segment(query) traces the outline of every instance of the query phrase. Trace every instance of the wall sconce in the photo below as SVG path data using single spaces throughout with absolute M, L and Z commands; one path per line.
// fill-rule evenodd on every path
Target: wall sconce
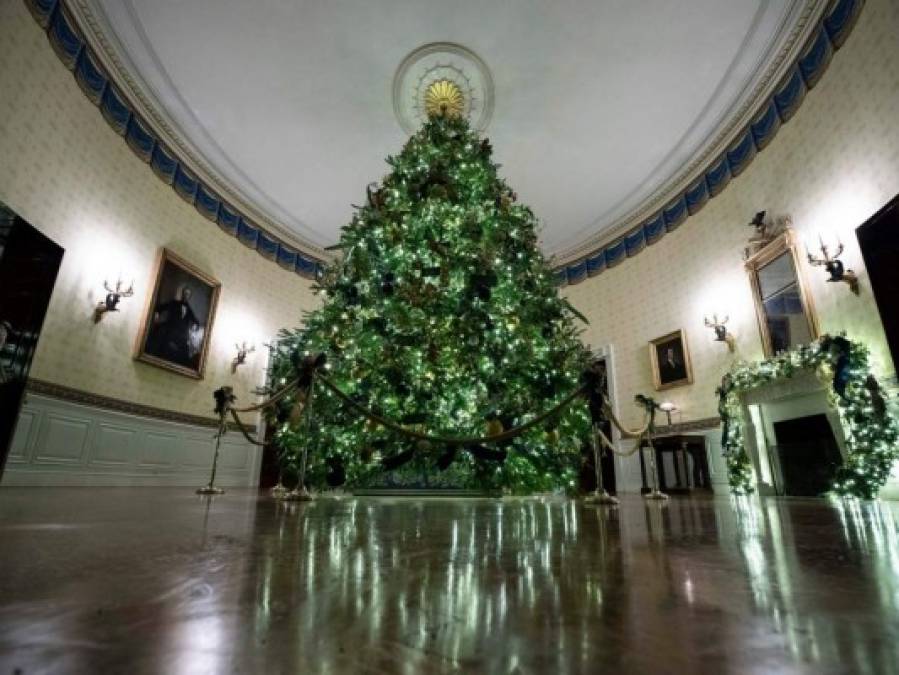
M 255 352 L 255 345 L 248 345 L 246 341 L 241 344 L 236 344 L 237 353 L 236 357 L 232 360 L 232 374 L 236 373 L 238 367 L 245 364 L 247 356 L 251 353 Z
M 122 298 L 133 296 L 134 292 L 133 287 L 133 281 L 127 290 L 122 290 L 123 281 L 118 280 L 114 289 L 109 286 L 108 282 L 104 279 L 104 286 L 107 292 L 104 301 L 98 302 L 93 314 L 93 320 L 95 324 L 100 322 L 103 316 L 108 312 L 118 311 L 118 304 Z
M 677 408 L 673 402 L 669 401 L 664 401 L 658 405 L 659 409 L 666 413 L 667 420 L 667 424 L 670 428 L 672 425 L 671 413 L 677 410 Z
M 726 327 L 729 317 L 725 316 L 723 320 L 719 320 L 715 313 L 711 320 L 707 317 L 704 318 L 705 325 L 715 331 L 715 340 L 721 342 L 726 342 L 730 352 L 734 352 L 735 346 L 735 339 L 733 335 L 727 331 Z
M 806 245 L 806 250 L 808 261 L 812 266 L 823 266 L 830 275 L 828 282 L 843 282 L 847 283 L 854 294 L 859 295 L 859 287 L 857 275 L 850 269 L 846 269 L 842 262 L 838 260 L 844 249 L 843 245 L 838 239 L 835 253 L 831 257 L 827 245 L 823 242 L 823 238 L 819 235 L 820 248 L 822 255 L 820 258 L 812 255 Z

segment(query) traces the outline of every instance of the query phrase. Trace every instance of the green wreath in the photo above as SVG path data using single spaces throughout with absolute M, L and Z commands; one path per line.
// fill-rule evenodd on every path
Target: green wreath
M 722 424 L 722 447 L 728 470 L 729 483 L 733 494 L 751 494 L 754 490 L 752 466 L 743 441 L 741 393 L 779 379 L 792 377 L 797 372 L 813 370 L 821 376 L 832 374 L 832 391 L 828 398 L 839 413 L 845 436 L 847 458 L 834 477 L 831 493 L 838 496 L 873 499 L 886 481 L 899 454 L 899 428 L 889 412 L 879 384 L 869 370 L 867 346 L 841 336 L 824 335 L 813 343 L 799 347 L 768 360 L 753 364 L 739 363 L 724 376 L 717 390 L 719 401 L 718 409 Z

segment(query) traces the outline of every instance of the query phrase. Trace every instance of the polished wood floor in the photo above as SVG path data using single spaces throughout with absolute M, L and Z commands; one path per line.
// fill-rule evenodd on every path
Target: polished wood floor
M 309 504 L 285 504 L 239 490 L 212 499 L 195 497 L 189 489 L 49 489 L 0 488 L 0 673 L 504 673 L 899 673 L 899 506 L 890 503 L 836 504 L 815 500 L 673 499 L 665 505 L 630 497 L 614 510 L 562 499 L 432 500 L 328 498 Z

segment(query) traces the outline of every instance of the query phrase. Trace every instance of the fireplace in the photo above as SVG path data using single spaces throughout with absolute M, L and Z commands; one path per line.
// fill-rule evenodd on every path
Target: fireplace
M 826 414 L 816 414 L 775 422 L 773 423 L 775 438 L 774 448 L 778 467 L 777 476 L 781 494 L 789 496 L 820 496 L 828 490 L 837 469 L 842 463 L 842 456 Z
M 836 469 L 842 464 L 845 453 L 845 440 L 838 412 L 829 404 L 824 384 L 810 371 L 769 383 L 747 392 L 743 396 L 746 445 L 757 479 L 757 491 L 763 495 L 806 496 L 820 496 L 829 489 Z

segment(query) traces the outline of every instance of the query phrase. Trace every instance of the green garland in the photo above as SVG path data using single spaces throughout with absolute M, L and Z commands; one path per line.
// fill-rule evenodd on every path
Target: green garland
M 768 360 L 753 364 L 739 363 L 723 377 L 721 385 L 717 390 L 722 428 L 722 446 L 728 469 L 729 483 L 733 494 L 748 494 L 754 491 L 751 462 L 745 448 L 743 438 L 741 393 L 782 378 L 789 378 L 798 372 L 813 371 L 822 377 L 833 377 L 829 400 L 839 413 L 844 432 L 848 456 L 837 472 L 831 487 L 832 495 L 873 499 L 887 480 L 893 465 L 899 454 L 899 428 L 889 413 L 877 381 L 869 371 L 867 346 L 843 337 L 825 335 L 809 345 L 802 346 Z

